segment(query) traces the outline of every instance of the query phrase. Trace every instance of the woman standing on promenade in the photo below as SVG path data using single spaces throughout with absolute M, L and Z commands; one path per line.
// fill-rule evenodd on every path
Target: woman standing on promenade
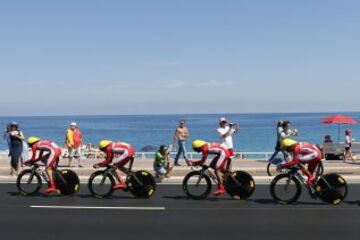
M 20 161 L 22 161 L 23 147 L 23 143 L 24 137 L 23 133 L 19 130 L 19 126 L 16 122 L 12 122 L 10 125 L 9 134 L 10 140 L 10 144 L 9 153 L 11 160 L 11 168 L 10 175 L 13 175 L 14 171 L 18 174 L 19 166 Z
M 352 160 L 353 162 L 354 158 L 355 157 L 353 157 L 351 149 L 352 145 L 352 134 L 351 130 L 346 130 L 345 133 L 345 144 L 344 159 L 344 163 L 347 160 Z
M 290 127 L 290 123 L 289 121 L 285 121 L 279 120 L 281 121 L 278 121 L 276 130 L 277 134 L 277 140 L 275 148 L 275 151 L 268 161 L 270 161 L 274 160 L 277 155 L 281 152 L 282 152 L 286 161 L 288 158 L 288 154 L 287 152 L 282 150 L 281 147 L 281 142 L 285 139 L 291 137 L 292 135 L 296 136 L 298 135 L 298 131 L 296 130 L 291 130 Z

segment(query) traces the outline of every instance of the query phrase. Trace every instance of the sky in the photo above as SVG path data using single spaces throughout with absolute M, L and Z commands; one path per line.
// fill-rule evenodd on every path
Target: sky
M 285 0 L 223 0 L 174 0 L 94 1 L 88 0 L 36 1 L 12 1 L 0 1 L 0 116 L 43 115 L 67 115 L 209 113 L 306 112 L 324 112 L 359 111 L 360 69 L 360 1 L 314 0 L 293 1 Z

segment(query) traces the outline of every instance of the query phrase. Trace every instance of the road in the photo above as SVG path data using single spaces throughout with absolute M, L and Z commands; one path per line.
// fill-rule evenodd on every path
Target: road
M 346 202 L 339 206 L 330 206 L 309 198 L 305 191 L 301 200 L 297 205 L 283 206 L 273 203 L 268 192 L 268 185 L 258 185 L 255 193 L 249 201 L 235 201 L 226 196 L 217 199 L 213 198 L 203 201 L 193 201 L 185 198 L 180 185 L 159 185 L 157 193 L 151 200 L 135 199 L 128 193 L 118 192 L 110 199 L 94 199 L 88 195 L 86 186 L 82 186 L 82 190 L 74 197 L 52 196 L 45 197 L 41 195 L 33 197 L 24 197 L 18 195 L 14 184 L 0 184 L 0 239 L 101 239 L 188 239 L 277 239 L 325 239 L 360 239 L 360 208 L 358 200 L 360 196 L 360 185 L 351 185 L 349 189 L 350 193 Z

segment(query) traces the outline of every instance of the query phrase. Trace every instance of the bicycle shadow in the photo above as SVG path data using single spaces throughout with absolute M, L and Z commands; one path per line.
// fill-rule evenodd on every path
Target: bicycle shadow
M 72 196 L 65 196 L 61 194 L 55 193 L 51 194 L 39 193 L 28 195 L 24 195 L 18 192 L 7 192 L 7 194 L 13 197 L 17 197 L 30 198 L 55 198 L 70 197 L 74 197 Z

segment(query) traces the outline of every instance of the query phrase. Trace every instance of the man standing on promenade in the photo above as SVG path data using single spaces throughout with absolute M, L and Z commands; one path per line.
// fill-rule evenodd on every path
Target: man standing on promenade
M 233 124 L 228 124 L 228 122 L 226 118 L 222 117 L 219 121 L 219 127 L 217 130 L 218 133 L 221 140 L 221 145 L 229 150 L 230 154 L 230 156 L 233 156 L 234 154 L 233 136 L 233 134 L 237 131 L 236 126 L 231 125 Z
M 174 160 L 174 165 L 177 166 L 181 166 L 178 162 L 179 159 L 182 153 L 187 165 L 189 165 L 189 161 L 187 157 L 186 144 L 186 140 L 187 140 L 189 136 L 189 132 L 185 124 L 185 120 L 181 120 L 179 123 L 179 125 L 176 129 L 174 136 L 173 145 L 174 149 L 176 146 L 176 141 L 178 145 L 178 151 L 176 156 Z
M 82 157 L 81 146 L 82 148 L 82 135 L 80 130 L 75 122 L 71 122 L 69 126 L 66 136 L 66 145 L 68 149 L 69 157 L 69 161 L 68 165 L 70 168 L 73 158 L 78 158 L 78 167 L 82 167 L 81 163 Z

